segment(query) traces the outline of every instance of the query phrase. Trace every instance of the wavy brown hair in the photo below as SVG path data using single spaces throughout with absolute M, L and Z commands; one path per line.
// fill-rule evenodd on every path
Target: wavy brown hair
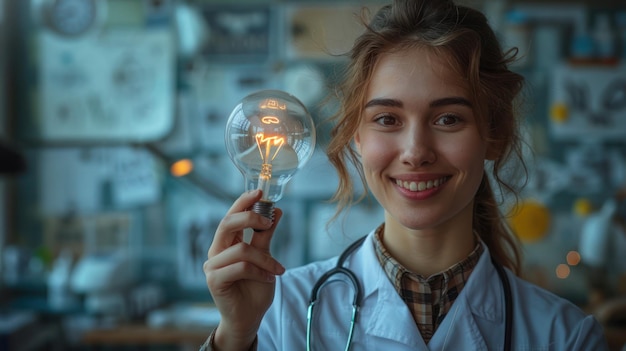
M 365 197 L 354 198 L 354 187 L 349 170 L 349 163 L 356 167 L 363 185 L 367 189 L 360 161 L 352 143 L 355 134 L 360 122 L 369 82 L 376 63 L 382 54 L 416 47 L 425 48 L 446 59 L 448 64 L 467 84 L 473 108 L 484 137 L 497 152 L 489 157 L 493 160 L 490 172 L 493 180 L 501 189 L 514 190 L 501 176 L 505 162 L 513 155 L 521 160 L 521 139 L 519 135 L 519 120 L 516 113 L 516 99 L 523 86 L 524 78 L 507 67 L 515 60 L 517 50 L 503 51 L 493 31 L 482 13 L 474 9 L 443 0 L 395 0 L 392 4 L 382 7 L 367 24 L 367 12 L 362 12 L 362 20 L 366 30 L 356 40 L 350 52 L 343 82 L 338 88 L 337 94 L 341 104 L 340 110 L 332 119 L 333 126 L 326 153 L 338 172 L 340 182 L 333 198 L 338 204 L 337 213 Z M 473 229 L 486 244 L 495 260 L 519 274 L 521 258 L 517 240 L 508 227 L 500 210 L 486 170 L 482 182 L 475 196 L 474 207 Z

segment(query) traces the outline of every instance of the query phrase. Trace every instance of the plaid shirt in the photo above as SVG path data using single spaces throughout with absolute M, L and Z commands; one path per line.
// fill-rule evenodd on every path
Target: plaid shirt
M 464 286 L 484 250 L 479 242 L 469 256 L 462 261 L 455 264 L 445 271 L 426 278 L 409 271 L 398 263 L 388 252 L 383 245 L 381 238 L 384 226 L 380 226 L 377 230 L 375 237 L 375 249 L 378 260 L 392 283 L 409 308 L 425 343 L 429 342 L 437 328 L 441 323 Z

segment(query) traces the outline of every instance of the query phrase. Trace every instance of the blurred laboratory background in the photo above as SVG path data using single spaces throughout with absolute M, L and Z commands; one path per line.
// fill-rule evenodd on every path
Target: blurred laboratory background
M 260 89 L 280 89 L 295 95 L 307 106 L 317 126 L 317 147 L 312 157 L 287 186 L 284 197 L 277 204 L 285 213 L 273 241 L 273 254 L 289 268 L 337 254 L 351 241 L 378 225 L 383 215 L 371 199 L 364 201 L 330 226 L 325 225 L 336 209 L 329 202 L 338 180 L 323 151 L 330 126 L 322 122 L 336 111 L 337 101 L 328 96 L 346 64 L 343 55 L 361 29 L 357 19 L 363 5 L 375 9 L 385 1 L 230 0 L 0 0 L 0 295 L 0 350 L 196 350 L 219 320 L 205 284 L 202 267 L 216 227 L 233 200 L 245 189 L 242 176 L 227 155 L 224 140 L 225 123 L 238 100 Z M 626 340 L 626 3 L 615 0 L 573 1 L 467 0 L 459 2 L 484 10 L 505 47 L 518 47 L 520 58 L 513 68 L 527 78 L 522 115 L 528 176 L 516 202 L 505 196 L 501 207 L 524 246 L 524 277 L 594 313 L 604 326 L 612 350 L 622 350 Z M 511 174 L 523 174 L 519 165 L 511 165 Z

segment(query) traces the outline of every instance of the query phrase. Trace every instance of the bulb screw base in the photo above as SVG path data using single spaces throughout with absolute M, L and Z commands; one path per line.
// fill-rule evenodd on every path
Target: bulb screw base
M 274 202 L 262 201 L 257 201 L 253 206 L 252 210 L 256 213 L 268 218 L 273 221 L 274 219 Z

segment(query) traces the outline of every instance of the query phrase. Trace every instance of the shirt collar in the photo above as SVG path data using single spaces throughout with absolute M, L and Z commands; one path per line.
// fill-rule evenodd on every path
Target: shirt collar
M 463 276 L 461 280 L 466 281 L 469 274 L 477 264 L 484 249 L 478 239 L 474 250 L 463 260 L 453 265 L 444 271 L 429 277 L 423 277 L 410 271 L 403 266 L 387 251 L 382 242 L 382 235 L 384 228 L 384 224 L 381 224 L 376 230 L 374 236 L 374 247 L 377 258 L 386 275 L 393 284 L 397 291 L 401 291 L 402 278 L 406 273 L 425 283 L 432 280 L 444 278 L 447 282 L 457 281 Z

